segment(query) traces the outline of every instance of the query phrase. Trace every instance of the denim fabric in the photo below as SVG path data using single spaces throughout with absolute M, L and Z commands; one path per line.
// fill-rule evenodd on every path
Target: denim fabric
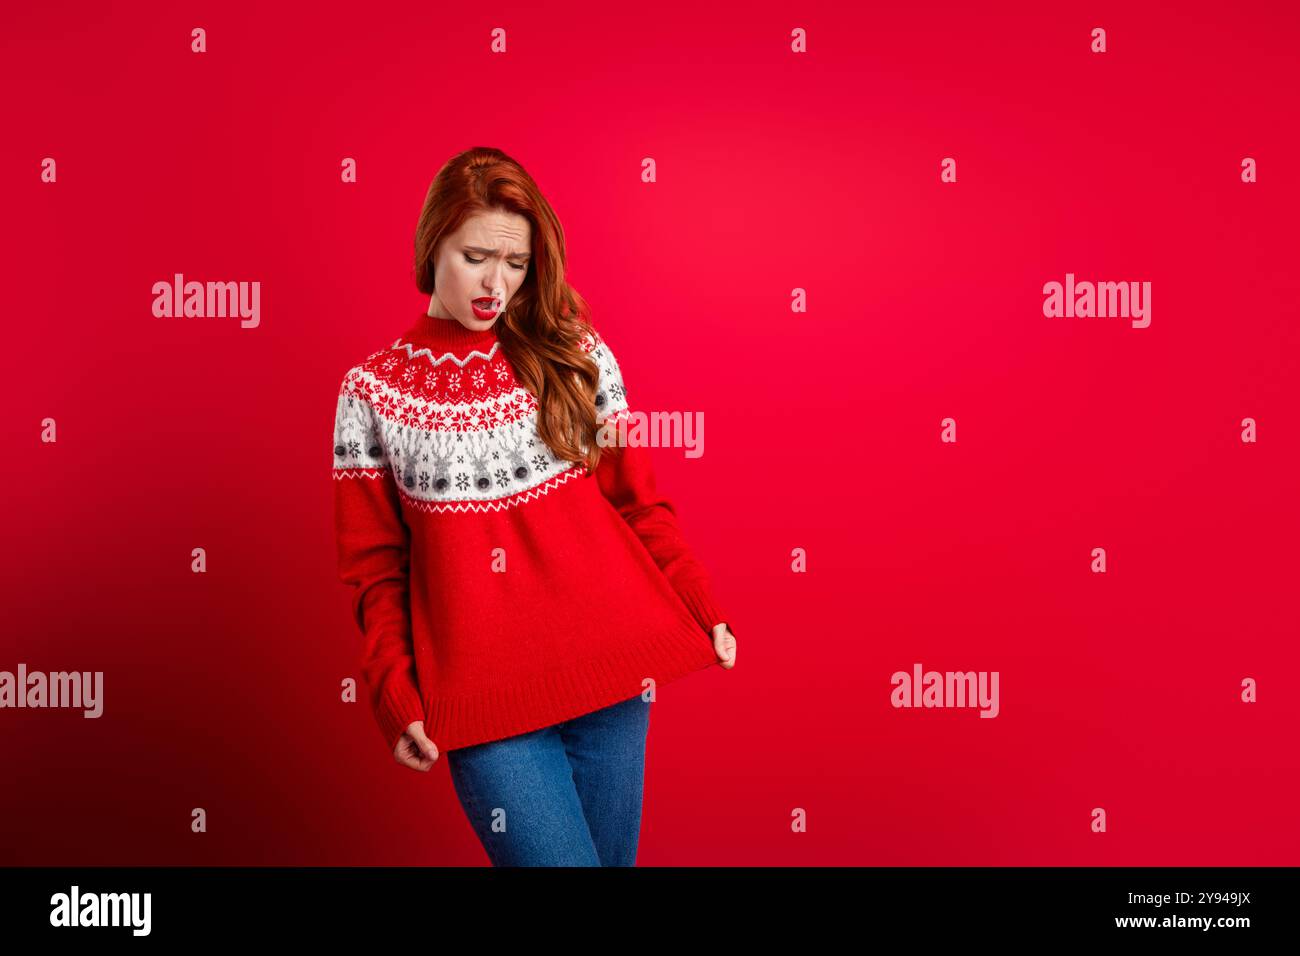
M 639 696 L 530 733 L 448 751 L 446 756 L 454 788 L 469 821 L 494 866 L 635 866 L 641 817 L 645 754 L 650 704 Z

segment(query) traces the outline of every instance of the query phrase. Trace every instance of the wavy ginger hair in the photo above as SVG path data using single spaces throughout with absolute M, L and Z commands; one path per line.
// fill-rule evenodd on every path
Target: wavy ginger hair
M 513 368 L 518 381 L 533 394 L 539 404 L 537 423 L 539 435 L 558 459 L 584 463 L 594 472 L 603 450 L 596 440 L 597 430 L 595 400 L 600 371 L 580 344 L 584 335 L 594 335 L 586 302 L 565 280 L 565 248 L 563 227 L 531 176 L 520 164 L 497 148 L 475 146 L 452 157 L 436 174 L 427 192 L 415 234 L 414 274 L 417 287 L 426 296 L 435 292 L 434 252 L 442 238 L 456 231 L 467 218 L 497 208 L 522 215 L 531 223 L 531 258 L 525 279 L 494 326 L 503 351 Z

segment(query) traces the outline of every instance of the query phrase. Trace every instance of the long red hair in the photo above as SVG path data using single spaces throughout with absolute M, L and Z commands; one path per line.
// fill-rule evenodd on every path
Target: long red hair
M 600 372 L 581 345 L 584 336 L 593 334 L 587 303 L 565 280 L 565 249 L 563 227 L 531 176 L 513 159 L 497 148 L 475 147 L 455 155 L 442 166 L 429 186 L 415 234 L 414 267 L 416 286 L 427 296 L 435 291 L 434 251 L 443 237 L 456 231 L 469 216 L 499 208 L 525 216 L 531 223 L 531 259 L 525 279 L 493 327 L 518 380 L 538 400 L 537 433 L 559 459 L 585 463 L 594 472 L 603 449 L 597 442 L 595 398 Z

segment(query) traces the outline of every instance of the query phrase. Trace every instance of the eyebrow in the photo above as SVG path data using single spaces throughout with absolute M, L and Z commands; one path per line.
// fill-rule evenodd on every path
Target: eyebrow
M 498 254 L 498 250 L 481 247 L 471 246 L 466 246 L 465 250 L 482 254 L 494 255 Z M 508 258 L 522 258 L 527 259 L 531 258 L 531 252 L 512 253 Z

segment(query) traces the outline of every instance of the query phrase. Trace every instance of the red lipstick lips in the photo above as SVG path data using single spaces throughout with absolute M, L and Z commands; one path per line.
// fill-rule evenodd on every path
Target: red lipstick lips
M 497 314 L 497 304 L 498 300 L 490 296 L 486 296 L 472 300 L 471 305 L 477 319 L 493 319 Z

